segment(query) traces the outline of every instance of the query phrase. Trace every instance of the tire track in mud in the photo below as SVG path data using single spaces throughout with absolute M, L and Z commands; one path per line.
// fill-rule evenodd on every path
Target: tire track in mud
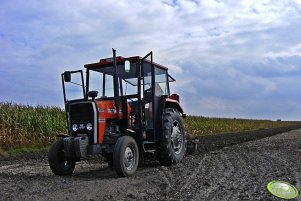
M 217 192 L 222 191 L 226 188 L 224 184 L 228 181 L 235 170 L 235 169 L 231 161 L 229 161 L 227 157 L 219 152 L 214 152 L 209 159 L 211 162 L 207 164 L 204 164 L 206 169 L 205 170 L 204 174 L 201 174 L 197 175 L 197 178 L 198 184 L 194 184 L 193 188 L 195 192 L 193 197 L 190 198 L 193 200 L 201 200 L 205 199 L 207 200 L 211 200 L 215 197 Z
M 229 163 L 232 168 L 231 175 L 227 175 L 227 179 L 222 179 L 223 182 L 219 184 L 219 188 L 217 188 L 208 196 L 208 200 L 213 200 L 218 198 L 222 198 L 222 200 L 230 200 L 234 197 L 239 198 L 239 200 L 251 200 L 251 196 L 245 193 L 249 187 L 247 183 L 251 180 L 250 177 L 254 178 L 254 175 L 252 175 L 252 172 L 257 170 L 256 164 L 252 163 L 249 159 L 248 154 L 246 154 L 245 150 L 241 150 L 240 152 L 236 152 L 236 150 L 225 148 L 221 154 L 225 156 L 225 160 Z M 219 175 L 222 177 L 224 175 Z
M 173 189 L 166 198 L 172 200 L 184 200 L 188 199 L 197 200 L 201 200 L 204 198 L 210 198 L 211 194 L 215 192 L 220 186 L 223 182 L 229 178 L 234 170 L 232 164 L 225 158 L 221 157 L 217 155 L 219 153 L 215 152 L 214 153 L 206 154 L 201 157 L 195 157 L 194 159 L 199 160 L 194 164 L 187 164 L 183 163 L 181 168 L 182 172 L 180 176 L 174 177 L 176 180 L 174 181 L 178 183 L 178 185 L 173 187 Z M 177 174 L 177 171 L 171 170 L 173 174 Z M 219 161 L 216 165 L 214 161 Z M 201 198 L 196 195 L 202 195 Z M 213 183 L 217 180 L 217 184 Z M 220 176 L 223 175 L 223 177 Z
M 191 173 L 187 179 L 183 182 L 185 184 L 179 189 L 179 193 L 181 193 L 187 189 L 189 188 L 187 187 L 191 187 L 192 183 L 195 183 L 197 179 L 197 175 L 204 169 L 204 163 L 205 163 L 207 158 L 208 158 L 205 154 L 204 156 L 198 164 L 197 168 Z
M 266 154 L 259 156 L 265 159 L 259 161 L 253 157 L 255 153 L 241 148 L 246 145 L 241 146 L 221 149 L 223 150 L 219 153 L 222 155 L 222 159 L 216 164 L 223 166 L 222 170 L 226 169 L 230 167 L 233 171 L 223 172 L 217 172 L 217 177 L 213 178 L 216 179 L 212 187 L 207 191 L 200 189 L 191 200 L 230 200 L 234 198 L 241 200 L 255 200 L 256 194 L 260 193 L 264 193 L 263 190 L 265 190 L 265 185 L 264 178 L 268 175 L 267 172 L 269 171 L 268 164 L 273 164 L 273 159 L 266 157 Z M 250 188 L 253 189 L 250 194 Z M 258 192 L 259 189 L 262 192 Z M 240 152 L 236 151 L 240 150 Z
M 163 166 L 159 168 L 158 167 L 159 173 L 159 175 L 158 176 L 162 178 L 166 184 L 166 186 L 163 193 L 162 192 L 162 196 L 166 197 L 168 200 L 168 195 L 171 190 L 175 185 L 175 181 L 174 177 L 172 173 L 168 168 L 169 167 L 165 167 Z

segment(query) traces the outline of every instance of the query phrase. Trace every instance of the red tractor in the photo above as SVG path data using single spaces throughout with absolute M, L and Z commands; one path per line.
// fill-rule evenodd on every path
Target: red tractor
M 137 169 L 139 161 L 150 155 L 155 155 L 160 164 L 168 166 L 181 161 L 186 153 L 187 143 L 183 119 L 185 115 L 179 102 L 179 98 L 177 94 L 170 95 L 169 82 L 176 81 L 168 73 L 168 68 L 153 62 L 152 51 L 144 57 L 137 56 L 126 58 L 116 56 L 116 52 L 113 48 L 113 58 L 103 59 L 96 63 L 83 65 L 86 69 L 86 77 L 84 83 L 83 71 L 66 71 L 61 75 L 68 128 L 68 135 L 61 135 L 59 139 L 52 144 L 48 154 L 49 165 L 53 173 L 57 175 L 67 175 L 73 173 L 76 162 L 90 155 L 101 154 L 109 165 L 114 167 L 117 174 L 121 177 L 133 175 Z M 72 95 L 77 97 L 71 98 L 67 97 L 67 91 Z M 76 92 L 74 87 L 79 87 L 80 91 Z

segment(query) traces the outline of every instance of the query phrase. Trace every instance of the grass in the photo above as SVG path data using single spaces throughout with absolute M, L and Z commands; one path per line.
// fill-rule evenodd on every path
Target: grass
M 39 106 L 34 107 L 29 105 L 24 105 L 7 102 L 0 102 L 0 155 L 8 154 L 13 155 L 17 153 L 32 152 L 35 150 L 42 150 L 49 146 L 56 138 L 57 133 L 67 133 L 65 114 L 63 110 L 57 107 Z M 267 128 L 294 125 L 301 122 L 278 122 L 266 120 L 229 119 L 221 118 L 213 118 L 194 116 L 188 116 L 184 121 L 187 132 L 195 136 L 220 133 L 245 131 L 246 130 L 262 129 Z
M 12 149 L 8 151 L 4 152 L 4 154 L 5 152 L 7 156 L 13 156 L 21 154 L 32 153 L 44 153 L 48 152 L 48 147 L 45 147 L 41 148 L 22 148 Z

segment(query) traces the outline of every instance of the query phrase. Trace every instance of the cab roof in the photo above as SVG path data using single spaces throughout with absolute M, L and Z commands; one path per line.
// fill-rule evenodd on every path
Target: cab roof
M 102 67 L 107 67 L 113 65 L 113 58 L 107 58 L 103 59 L 100 59 L 100 61 L 96 63 L 85 64 L 84 67 L 88 69 L 92 69 Z M 143 58 L 139 56 L 136 56 L 125 58 L 121 56 L 117 56 L 116 59 L 116 63 L 118 64 L 123 63 L 127 60 L 131 62 L 137 62 L 142 60 Z M 168 70 L 168 68 L 164 66 L 157 63 L 153 62 L 153 65 L 156 67 L 160 68 L 164 70 Z M 150 63 L 152 62 L 146 59 L 145 60 L 146 62 Z

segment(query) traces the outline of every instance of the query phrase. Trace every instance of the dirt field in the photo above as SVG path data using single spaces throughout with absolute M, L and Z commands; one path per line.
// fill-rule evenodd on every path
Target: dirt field
M 28 157 L 0 160 L 0 200 L 7 200 L 122 200 L 245 200 L 280 200 L 270 195 L 266 190 L 266 184 L 271 180 L 282 180 L 292 183 L 300 190 L 301 186 L 301 129 L 299 129 L 258 140 L 251 141 L 211 151 L 204 152 L 187 156 L 182 163 L 169 167 L 160 166 L 155 162 L 149 163 L 147 167 L 140 167 L 134 176 L 130 178 L 117 178 L 115 172 L 104 163 L 101 158 L 92 158 L 87 161 L 82 161 L 77 164 L 75 172 L 72 176 L 64 177 L 55 176 L 51 173 L 46 157 Z

